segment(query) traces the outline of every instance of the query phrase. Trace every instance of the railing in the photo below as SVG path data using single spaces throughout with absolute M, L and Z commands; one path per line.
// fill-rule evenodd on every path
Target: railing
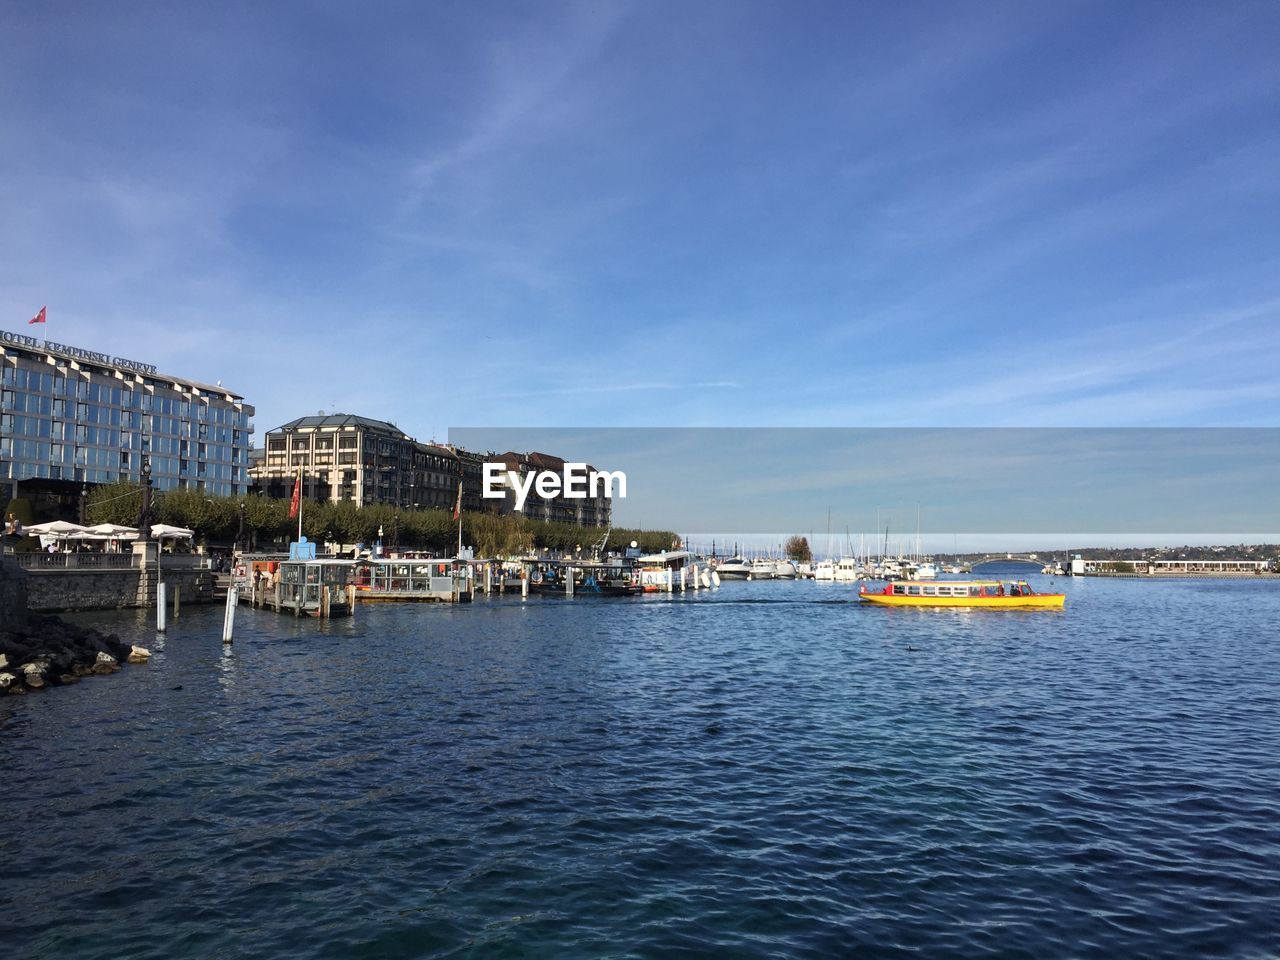
M 135 566 L 133 554 L 74 553 L 17 553 L 9 556 L 22 567 L 33 571 L 72 569 L 128 569 Z
M 19 566 L 32 571 L 47 571 L 71 569 L 129 569 L 139 567 L 139 557 L 131 553 L 74 552 L 68 553 L 56 552 L 6 553 L 4 556 L 17 562 Z M 159 563 L 162 570 L 185 570 L 205 568 L 209 565 L 208 558 L 194 554 L 178 554 L 174 555 L 161 555 Z

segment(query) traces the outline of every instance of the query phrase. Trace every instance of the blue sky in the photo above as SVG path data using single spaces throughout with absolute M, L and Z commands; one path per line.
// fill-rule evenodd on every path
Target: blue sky
M 3 2 L 0 18 L 0 327 L 16 331 L 46 302 L 49 339 L 146 360 L 176 374 L 226 382 L 258 405 L 258 432 L 320 408 L 387 418 L 424 440 L 453 426 L 1274 425 L 1280 393 L 1280 6 L 1264 3 L 751 3 L 23 4 Z

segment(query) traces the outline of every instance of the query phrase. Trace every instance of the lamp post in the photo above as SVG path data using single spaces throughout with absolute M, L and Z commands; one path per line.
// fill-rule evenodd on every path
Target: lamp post
M 79 499 L 79 523 L 84 526 L 86 519 L 87 484 L 83 483 Z
M 246 510 L 246 504 L 243 500 L 239 502 L 238 517 L 238 527 L 234 546 L 237 551 L 244 552 L 247 545 L 242 545 L 244 533 Z
M 141 465 L 141 502 L 138 523 L 138 541 L 147 542 L 151 540 L 152 475 L 149 456 L 144 456 Z

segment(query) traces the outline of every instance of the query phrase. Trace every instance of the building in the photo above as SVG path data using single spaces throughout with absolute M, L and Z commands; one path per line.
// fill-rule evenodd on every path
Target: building
M 261 456 L 256 457 L 250 471 L 255 483 L 269 496 L 280 498 L 291 496 L 294 482 L 302 471 L 302 496 L 315 500 L 346 501 L 361 506 L 383 503 L 401 507 L 451 509 L 456 501 L 459 479 L 471 475 L 471 466 L 462 464 L 458 452 L 448 446 L 419 443 L 389 422 L 348 414 L 300 417 L 268 432 Z M 478 501 L 471 506 L 464 495 L 464 508 L 482 509 Z M 478 496 L 479 468 L 475 467 L 476 491 Z
M 509 489 L 504 499 L 483 498 L 483 463 L 500 461 L 523 476 L 531 470 L 563 471 L 564 460 L 544 454 L 478 454 L 449 445 L 417 442 L 390 422 L 348 414 L 304 416 L 267 432 L 261 456 L 256 456 L 249 472 L 255 483 L 268 497 L 289 498 L 301 470 L 303 497 L 314 500 L 345 501 L 361 506 L 377 504 L 426 509 L 452 509 L 458 498 L 460 482 L 463 512 L 513 512 L 515 496 Z M 605 496 L 579 500 L 561 496 L 544 500 L 531 494 L 523 512 L 531 518 L 592 526 L 609 526 L 612 502 Z
M 248 491 L 248 459 L 254 409 L 238 394 L 225 388 L 158 372 L 153 365 L 0 331 L 0 479 L 13 482 L 36 481 L 89 484 L 140 481 L 144 457 L 157 489 L 196 488 L 217 496 L 238 496 Z
M 588 490 L 588 497 L 566 497 L 563 491 L 553 497 L 544 498 L 531 491 L 525 501 L 522 513 L 531 519 L 567 523 L 581 526 L 610 527 L 612 501 L 601 485 L 594 491 Z M 535 452 L 524 454 L 511 451 L 499 456 L 490 456 L 489 460 L 502 462 L 506 471 L 517 473 L 522 479 L 532 472 L 549 472 L 563 476 L 566 462 L 557 456 Z M 509 513 L 515 510 L 516 494 L 508 479 L 502 483 L 505 498 L 493 501 L 500 504 L 500 512 Z M 595 470 L 587 464 L 587 471 Z

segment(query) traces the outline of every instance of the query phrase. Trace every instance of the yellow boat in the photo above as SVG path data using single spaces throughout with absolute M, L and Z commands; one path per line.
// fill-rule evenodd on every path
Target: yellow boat
M 1066 595 L 1037 593 L 1024 581 L 970 580 L 969 581 L 903 582 L 889 583 L 881 590 L 868 591 L 865 585 L 860 588 L 860 599 L 865 602 L 885 606 L 971 607 L 1025 609 L 1063 608 Z

